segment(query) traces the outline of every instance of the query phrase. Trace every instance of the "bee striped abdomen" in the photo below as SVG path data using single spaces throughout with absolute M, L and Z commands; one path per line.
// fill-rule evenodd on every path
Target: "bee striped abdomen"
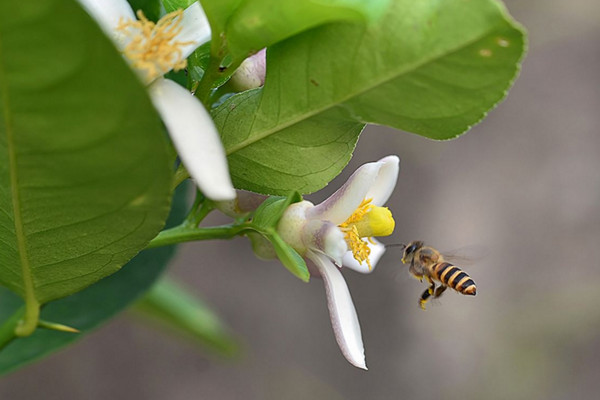
M 476 286 L 474 282 L 467 273 L 463 271 L 459 268 L 447 262 L 441 262 L 436 264 L 431 268 L 435 278 L 444 284 L 461 293 L 467 295 L 476 295 Z

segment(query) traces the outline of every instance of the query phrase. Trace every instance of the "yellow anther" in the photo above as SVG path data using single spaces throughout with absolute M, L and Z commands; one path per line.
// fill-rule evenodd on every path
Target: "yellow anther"
M 340 227 L 344 233 L 346 242 L 355 259 L 361 264 L 364 262 L 366 262 L 370 271 L 372 267 L 370 263 L 369 257 L 371 250 L 368 245 L 368 241 L 363 239 L 359 235 L 358 230 L 356 226 L 348 227 Z
M 395 222 L 389 209 L 385 207 L 381 207 L 373 206 L 365 216 L 355 223 L 359 233 L 360 237 L 369 237 L 388 236 L 392 234 L 395 226 Z
M 120 20 L 116 30 L 124 36 L 125 45 L 123 51 L 125 55 L 131 62 L 133 67 L 145 71 L 148 83 L 172 69 L 176 71 L 186 68 L 187 60 L 183 58 L 182 48 L 194 43 L 190 41 L 186 42 L 177 41 L 176 37 L 182 32 L 181 22 L 183 18 L 183 10 L 178 10 L 170 13 L 161 18 L 157 23 L 148 20 L 140 9 L 137 13 L 139 20 Z
M 391 212 L 385 207 L 379 207 L 371 204 L 372 199 L 364 199 L 348 219 L 341 224 L 340 227 L 344 233 L 347 245 L 354 257 L 361 265 L 365 261 L 371 271 L 371 264 L 368 258 L 372 251 L 369 247 L 369 243 L 373 244 L 372 236 L 386 236 L 391 235 L 394 230 L 395 223 Z

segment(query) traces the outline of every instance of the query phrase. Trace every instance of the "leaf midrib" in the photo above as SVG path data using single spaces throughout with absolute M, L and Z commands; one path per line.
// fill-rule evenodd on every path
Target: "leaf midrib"
M 9 161 L 11 199 L 13 211 L 15 232 L 21 267 L 24 291 L 23 295 L 26 302 L 26 314 L 36 313 L 34 310 L 38 308 L 38 303 L 35 293 L 33 278 L 28 256 L 26 238 L 23 228 L 23 221 L 21 211 L 21 205 L 20 194 L 18 185 L 17 164 L 17 159 L 14 139 L 15 140 L 10 109 L 10 102 L 4 67 L 3 58 L 3 54 L 2 35 L 0 35 L 0 86 L 2 93 L 2 97 L 0 100 L 2 104 L 5 124 L 7 150 Z
M 366 86 L 343 97 L 336 103 L 332 103 L 305 113 L 300 113 L 297 118 L 292 118 L 286 122 L 275 127 L 264 131 L 263 133 L 242 141 L 226 150 L 226 154 L 230 155 L 284 129 L 302 121 L 326 111 L 366 92 L 384 84 L 390 81 L 415 70 L 422 66 L 446 56 L 450 55 L 467 47 L 487 36 L 497 29 L 501 24 L 499 23 L 486 31 L 481 35 L 462 43 L 454 48 L 449 49 L 443 53 L 431 56 L 413 64 L 408 65 L 402 69 L 396 70 L 392 73 L 385 75 L 380 80 L 374 80 L 374 83 Z M 359 124 L 365 122 L 355 121 Z M 501 22 L 506 21 L 501 18 Z M 254 120 L 257 114 L 255 112 Z

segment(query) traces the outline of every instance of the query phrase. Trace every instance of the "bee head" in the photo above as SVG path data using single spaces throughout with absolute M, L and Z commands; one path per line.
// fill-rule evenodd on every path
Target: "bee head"
M 411 242 L 405 247 L 403 255 L 402 262 L 406 264 L 412 262 L 414 255 L 415 252 L 419 249 L 423 247 L 424 243 L 423 241 L 414 241 L 412 242 Z

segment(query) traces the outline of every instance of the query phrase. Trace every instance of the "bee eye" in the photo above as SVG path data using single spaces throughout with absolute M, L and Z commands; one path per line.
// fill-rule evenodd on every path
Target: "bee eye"
M 415 245 L 413 245 L 409 246 L 406 250 L 406 253 L 409 254 L 413 253 L 414 252 L 416 247 Z

